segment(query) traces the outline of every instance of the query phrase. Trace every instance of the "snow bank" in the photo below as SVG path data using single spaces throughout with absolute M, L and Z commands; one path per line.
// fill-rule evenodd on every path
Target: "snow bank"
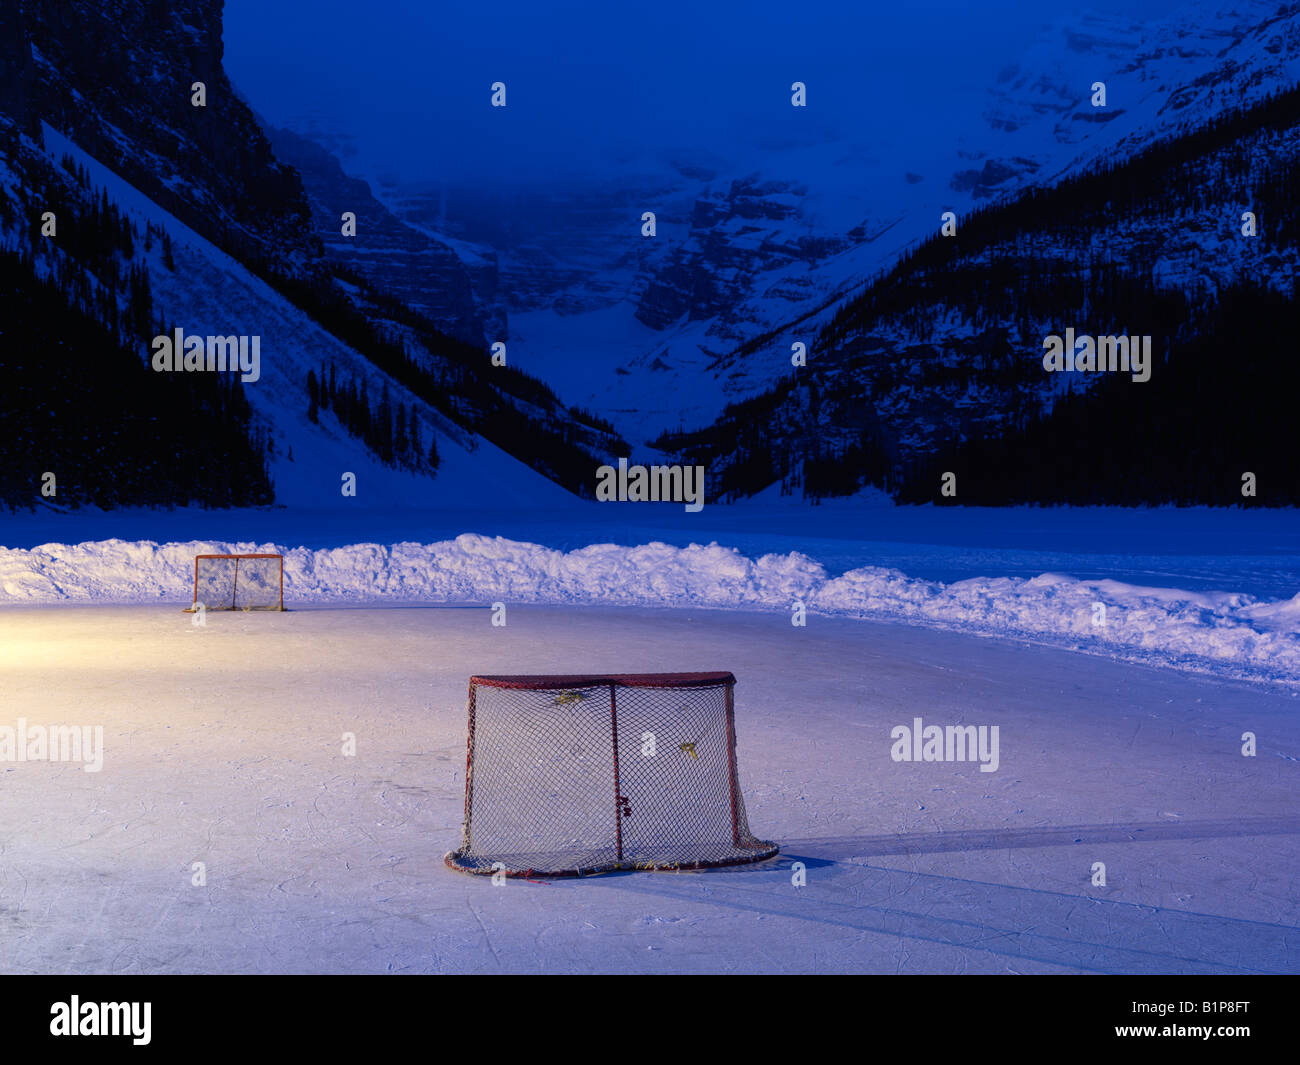
M 0 550 L 0 603 L 190 601 L 194 554 L 274 551 L 285 555 L 285 596 L 287 605 L 318 603 L 587 603 L 789 611 L 797 599 L 815 613 L 880 618 L 995 635 L 1048 640 L 1092 652 L 1196 668 L 1223 666 L 1238 674 L 1300 683 L 1300 597 L 1271 603 L 1243 594 L 1140 587 L 1111 580 L 1083 581 L 1064 576 L 976 578 L 947 584 L 910 578 L 898 570 L 867 566 L 830 579 L 822 564 L 798 552 L 749 558 L 717 543 L 676 547 L 657 542 L 634 547 L 603 544 L 566 551 L 501 538 L 467 534 L 439 543 L 359 544 L 332 549 L 285 548 L 267 543 L 109 541 Z
M 1246 594 L 1142 587 L 1111 580 L 1083 581 L 1052 573 L 1033 578 L 978 578 L 946 584 L 910 579 L 898 571 L 870 567 L 851 571 L 822 585 L 813 600 L 820 610 L 857 616 L 883 616 L 988 633 L 1063 640 L 1081 650 L 1193 667 L 1215 663 L 1237 667 L 1233 672 L 1300 682 L 1300 596 L 1278 603 L 1266 603 Z

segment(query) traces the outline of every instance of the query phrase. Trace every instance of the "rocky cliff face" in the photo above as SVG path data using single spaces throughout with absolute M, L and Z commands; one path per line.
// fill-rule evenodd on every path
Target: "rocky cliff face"
M 222 67 L 222 0 L 20 0 L 32 63 L 25 83 L 31 108 L 188 225 L 239 258 L 300 276 L 318 270 L 323 252 L 311 224 L 311 215 L 298 173 L 277 160 L 252 111 L 236 93 Z M 205 83 L 206 107 L 191 105 L 192 83 Z
M 311 210 L 313 228 L 328 258 L 356 272 L 424 316 L 449 335 L 481 346 L 485 342 L 484 319 L 476 304 L 474 286 L 470 271 L 447 244 L 398 220 L 372 194 L 367 182 L 346 175 L 338 159 L 323 147 L 288 130 L 268 130 L 274 153 L 301 174 Z M 343 237 L 341 217 L 346 210 L 356 215 L 356 236 Z
M 759 274 L 799 263 L 810 266 L 850 245 L 847 238 L 814 236 L 801 230 L 800 206 L 807 189 L 790 182 L 764 182 L 755 176 L 733 181 L 725 191 L 704 195 L 695 201 L 688 233 L 649 278 L 637 304 L 636 319 L 653 329 L 663 329 L 680 320 L 701 321 L 728 314 L 746 299 Z
M 967 156 L 979 164 L 957 171 L 950 186 L 981 200 L 1009 194 L 1029 184 L 1049 181 L 1106 153 L 1120 159 L 1159 138 L 1203 123 L 1228 108 L 1250 104 L 1300 78 L 1300 5 L 1272 0 L 1245 0 L 1231 5 L 1193 4 L 1160 23 L 1141 22 L 1121 16 L 1082 14 L 1062 18 L 1043 34 L 1020 62 L 1002 71 L 985 112 L 988 128 L 969 137 Z M 1105 106 L 1094 106 L 1092 86 L 1105 83 Z
M 386 191 L 383 199 L 402 220 L 426 232 L 433 232 L 456 251 L 474 279 L 475 292 L 486 315 L 494 305 L 503 323 L 508 315 L 546 309 L 568 316 L 609 307 L 628 298 L 630 287 L 659 261 L 661 247 L 638 236 L 641 212 L 652 207 L 660 212 L 660 224 L 672 225 L 686 216 L 695 187 L 686 192 L 657 176 L 646 181 L 623 175 L 615 182 L 592 181 L 579 187 L 547 188 L 444 188 L 435 184 L 399 185 Z M 475 262 L 491 265 L 492 277 L 480 280 Z

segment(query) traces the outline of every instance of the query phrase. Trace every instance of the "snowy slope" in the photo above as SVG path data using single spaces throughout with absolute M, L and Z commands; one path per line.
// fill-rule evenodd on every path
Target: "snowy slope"
M 568 493 L 492 445 L 461 430 L 394 381 L 387 380 L 393 400 L 417 408 L 429 432 L 436 432 L 442 463 L 434 479 L 384 467 L 327 415 L 315 426 L 306 419 L 306 374 L 333 361 L 341 372 L 366 381 L 372 397 L 379 394 L 387 379 L 370 362 L 327 332 L 259 278 L 102 165 L 49 125 L 44 126 L 45 151 L 57 162 L 65 153 L 87 168 L 96 189 L 107 189 L 109 197 L 143 225 L 147 220 L 172 236 L 176 270 L 165 267 L 159 247 L 148 258 L 156 315 L 181 327 L 188 334 L 261 336 L 261 380 L 245 385 L 245 394 L 276 443 L 272 471 L 278 503 L 327 506 L 340 500 L 341 475 L 346 471 L 358 474 L 356 506 L 449 505 L 476 500 L 515 500 L 522 504 L 559 503 Z

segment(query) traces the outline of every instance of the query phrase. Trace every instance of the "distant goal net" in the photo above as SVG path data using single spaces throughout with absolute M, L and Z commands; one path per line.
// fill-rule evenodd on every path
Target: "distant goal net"
M 206 610 L 283 611 L 283 556 L 276 554 L 205 554 L 195 556 L 193 603 L 186 611 L 193 612 L 201 606 Z
M 753 837 L 748 825 L 737 768 L 732 673 L 707 673 L 550 676 L 474 676 L 469 685 L 465 814 L 461 847 L 445 856 L 446 865 L 463 872 L 517 876 L 577 876 L 624 869 L 697 869 L 761 861 L 779 853 L 776 844 Z

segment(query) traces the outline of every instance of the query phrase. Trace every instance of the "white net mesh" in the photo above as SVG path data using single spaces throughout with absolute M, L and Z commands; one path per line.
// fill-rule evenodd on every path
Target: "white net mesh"
M 654 674 L 613 678 L 537 677 L 473 678 L 470 691 L 470 732 L 463 846 L 446 857 L 449 866 L 481 874 L 500 869 L 512 875 L 571 875 L 627 868 L 665 869 L 696 868 L 762 860 L 778 852 L 775 845 L 750 835 L 736 768 L 731 674 Z
M 206 610 L 282 610 L 282 557 L 277 555 L 196 556 L 194 605 L 202 604 Z

